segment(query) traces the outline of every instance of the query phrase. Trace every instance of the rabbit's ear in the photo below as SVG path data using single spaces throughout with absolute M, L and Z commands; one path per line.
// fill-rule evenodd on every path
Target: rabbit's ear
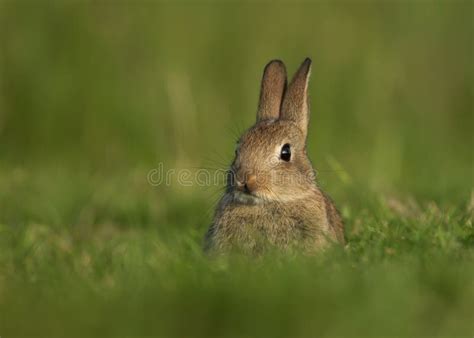
M 286 90 L 287 83 L 286 68 L 282 61 L 278 60 L 272 60 L 265 67 L 261 83 L 261 89 L 257 115 L 257 122 L 268 119 L 278 119 L 280 112 L 281 105 L 284 94 Z
M 307 91 L 311 68 L 312 59 L 306 58 L 299 68 L 288 87 L 288 89 L 284 97 L 280 115 L 280 119 L 285 120 L 291 120 L 297 124 L 303 132 L 306 138 L 309 120 L 308 92 Z

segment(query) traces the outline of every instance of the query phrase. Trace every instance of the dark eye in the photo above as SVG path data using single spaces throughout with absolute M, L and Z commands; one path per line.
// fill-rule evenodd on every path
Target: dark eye
M 281 159 L 287 162 L 290 161 L 291 157 L 291 153 L 290 144 L 284 144 L 281 150 L 280 157 Z

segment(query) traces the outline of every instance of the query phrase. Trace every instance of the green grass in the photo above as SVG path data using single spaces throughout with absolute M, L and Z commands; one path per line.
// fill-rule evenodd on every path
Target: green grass
M 70 336 L 259 337 L 368 336 L 473 336 L 474 272 L 473 47 L 472 2 L 454 1 L 347 2 L 249 3 L 123 3 L 49 1 L 42 4 L 0 0 L 0 336 Z M 337 204 L 345 219 L 348 245 L 310 257 L 275 253 L 259 259 L 235 256 L 210 259 L 201 253 L 202 238 L 210 222 L 220 187 L 181 186 L 174 177 L 170 185 L 151 186 L 146 176 L 162 162 L 165 169 L 223 168 L 230 162 L 236 136 L 254 121 L 261 69 L 269 59 L 282 58 L 291 74 L 306 55 L 314 59 L 310 91 L 312 115 L 307 151 L 319 173 L 319 182 Z
M 474 329 L 471 310 L 474 299 L 474 231 L 472 220 L 474 206 L 472 197 L 458 204 L 430 201 L 418 202 L 414 199 L 355 192 L 349 194 L 355 200 L 339 203 L 345 216 L 348 244 L 347 248 L 335 248 L 315 257 L 273 255 L 257 259 L 234 256 L 210 259 L 202 254 L 201 242 L 209 217 L 204 210 L 210 205 L 205 199 L 170 194 L 166 202 L 158 191 L 145 193 L 147 183 L 127 174 L 121 177 L 73 177 L 63 173 L 55 176 L 61 188 L 44 186 L 38 172 L 31 178 L 24 174 L 3 172 L 2 191 L 16 191 L 0 196 L 10 222 L 0 226 L 0 314 L 0 325 L 3 336 L 139 336 L 158 335 L 167 337 L 250 336 L 284 337 L 335 336 L 471 336 Z M 362 196 L 364 207 L 353 207 Z M 31 198 L 30 193 L 42 193 L 41 197 Z M 10 199 L 17 196 L 23 201 Z

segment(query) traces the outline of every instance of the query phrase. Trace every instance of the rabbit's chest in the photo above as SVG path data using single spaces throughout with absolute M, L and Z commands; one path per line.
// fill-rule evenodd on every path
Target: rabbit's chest
M 276 207 L 264 208 L 255 208 L 245 206 L 238 208 L 231 208 L 226 211 L 219 220 L 219 226 L 221 234 L 228 245 L 243 247 L 254 250 L 263 248 L 267 245 L 279 247 L 288 247 L 294 245 L 299 245 L 306 240 L 310 240 L 313 236 L 308 223 L 304 216 L 297 213 L 290 209 L 284 209 Z

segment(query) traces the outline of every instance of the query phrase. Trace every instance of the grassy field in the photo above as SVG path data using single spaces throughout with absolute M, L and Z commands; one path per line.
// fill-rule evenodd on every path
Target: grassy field
M 272 4 L 192 2 L 179 4 L 144 2 L 51 1 L 42 3 L 0 0 L 0 337 L 33 336 L 57 337 L 128 336 L 200 337 L 428 336 L 473 337 L 474 271 L 473 44 L 472 1 L 310 2 Z M 259 259 L 233 256 L 210 259 L 202 254 L 201 244 L 222 187 L 182 186 L 174 178 L 169 184 L 151 185 L 148 176 L 154 168 L 216 171 L 230 163 L 236 136 L 254 121 L 262 68 L 269 59 L 282 58 L 291 73 L 307 55 L 314 59 L 310 91 L 312 115 L 307 151 L 318 171 L 320 185 L 332 196 L 344 216 L 348 246 L 332 249 L 315 257 L 286 256 L 276 253 Z

